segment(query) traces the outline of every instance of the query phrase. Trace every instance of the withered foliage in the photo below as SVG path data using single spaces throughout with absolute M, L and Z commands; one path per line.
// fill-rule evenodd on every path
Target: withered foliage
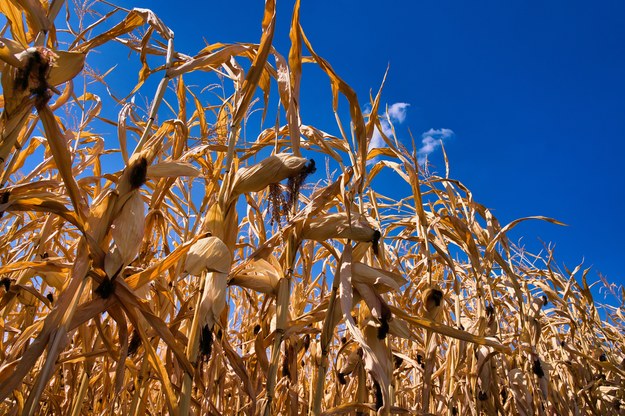
M 340 414 L 563 415 L 620 414 L 625 406 L 625 338 L 622 294 L 606 282 L 605 290 L 620 307 L 599 305 L 593 297 L 587 269 L 558 267 L 549 246 L 540 256 L 531 254 L 509 242 L 507 233 L 525 219 L 556 221 L 541 217 L 524 218 L 503 226 L 458 180 L 425 172 L 414 153 L 385 136 L 384 148 L 369 148 L 373 132 L 383 132 L 378 116 L 382 91 L 372 99 L 370 114 L 363 114 L 355 92 L 313 48 L 300 25 L 298 0 L 293 10 L 288 57 L 273 48 L 276 1 L 267 0 L 258 44 L 210 44 L 196 54 L 179 48 L 165 22 L 145 8 L 128 10 L 100 2 L 74 12 L 61 1 L 0 1 L 7 23 L 0 38 L 0 71 L 3 85 L 0 121 L 0 265 L 0 415 L 208 414 Z M 329 77 L 338 123 L 335 136 L 301 119 L 299 90 L 303 64 L 317 66 Z M 130 92 L 106 84 L 109 71 L 85 66 L 91 52 L 112 41 L 127 47 L 141 66 L 138 85 Z M 277 93 L 281 104 L 277 118 L 285 122 L 250 134 L 256 101 Z M 387 194 L 388 181 L 407 194 L 399 199 Z M 153 97 L 144 109 L 127 96 Z M 332 167 L 326 173 L 316 172 L 314 160 Z M 212 86 L 206 89 L 185 84 L 190 79 Z

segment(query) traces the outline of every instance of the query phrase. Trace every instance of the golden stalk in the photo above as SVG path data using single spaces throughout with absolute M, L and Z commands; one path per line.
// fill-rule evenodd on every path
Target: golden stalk
M 290 284 L 289 273 L 279 281 L 276 302 L 276 328 L 274 334 L 274 339 L 271 351 L 271 357 L 267 374 L 267 379 L 265 399 L 265 406 L 262 415 L 267 416 L 273 414 L 272 407 L 276 382 L 277 370 L 279 365 L 280 353 L 286 325 L 288 314 L 290 291 Z
M 321 332 L 320 346 L 321 348 L 321 357 L 316 368 L 316 374 L 313 393 L 311 415 L 318 416 L 321 412 L 321 403 L 323 395 L 326 375 L 328 364 L 329 347 L 332 340 L 333 334 L 336 324 L 335 318 L 336 300 L 339 284 L 338 276 L 335 276 L 333 280 L 332 291 L 330 295 L 329 301 Z
M 200 313 L 200 308 L 202 300 L 202 296 L 198 293 L 198 297 L 195 306 L 195 310 L 188 337 L 188 342 L 186 350 L 186 354 L 188 359 L 194 366 L 197 365 L 197 360 L 200 336 L 201 322 L 204 318 Z M 191 401 L 192 390 L 193 374 L 185 372 L 183 376 L 180 399 L 178 403 L 180 414 L 183 415 L 189 414 Z M 206 272 L 203 272 L 197 286 L 202 293 L 205 283 Z
M 148 139 L 153 124 L 164 96 L 169 81 L 169 77 L 167 71 L 170 68 L 173 61 L 174 49 L 173 32 L 171 32 L 172 37 L 167 40 L 167 54 L 165 66 L 165 73 L 158 86 L 153 100 L 150 109 L 147 121 L 140 139 L 135 149 L 134 153 L 137 154 L 143 150 L 143 147 Z

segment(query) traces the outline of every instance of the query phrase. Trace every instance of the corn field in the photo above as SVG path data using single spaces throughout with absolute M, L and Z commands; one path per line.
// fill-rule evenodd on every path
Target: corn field
M 432 173 L 418 161 L 417 153 L 381 131 L 382 87 L 370 100 L 367 113 L 352 88 L 315 51 L 299 22 L 299 0 L 293 9 L 288 57 L 275 50 L 276 0 L 266 0 L 258 44 L 209 44 L 193 56 L 177 48 L 167 23 L 147 9 L 123 9 L 103 1 L 88 6 L 57 0 L 2 0 L 0 7 L 7 24 L 0 33 L 1 109 L 0 130 L 0 415 L 199 415 L 398 414 L 421 415 L 625 415 L 625 339 L 622 289 L 604 282 L 606 292 L 619 307 L 595 303 L 585 269 L 559 266 L 549 246 L 541 254 L 531 254 L 508 241 L 507 233 L 524 220 L 558 221 L 542 217 L 523 218 L 503 226 L 459 181 Z M 338 134 L 330 134 L 300 117 L 300 88 L 303 65 L 315 66 L 326 74 L 332 94 Z M 114 91 L 89 62 L 112 47 L 128 50 L 138 83 L 129 91 Z M 385 194 L 384 178 L 392 177 L 408 192 L 400 199 Z M 249 135 L 248 118 L 262 110 L 263 128 Z M 385 147 L 370 148 L 374 131 L 381 132 Z M 150 92 L 145 106 L 130 98 Z

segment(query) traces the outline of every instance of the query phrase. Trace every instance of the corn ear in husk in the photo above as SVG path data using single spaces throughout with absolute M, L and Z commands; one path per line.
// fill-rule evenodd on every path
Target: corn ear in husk
M 200 239 L 195 243 L 189 249 L 185 263 L 184 270 L 189 274 L 198 276 L 205 271 L 222 273 L 228 275 L 232 259 L 232 255 L 229 249 L 218 237 L 210 236 Z
M 145 227 L 145 208 L 142 196 L 138 190 L 134 190 L 128 199 L 122 207 L 120 212 L 117 217 L 113 220 L 111 227 L 111 233 L 116 246 L 117 246 L 123 264 L 129 264 L 138 254 L 143 239 Z
M 436 321 L 442 309 L 443 293 L 438 287 L 430 287 L 422 292 L 422 301 L 425 311 L 425 315 L 430 319 Z
M 306 166 L 309 161 L 308 159 L 285 153 L 278 153 L 267 158 L 258 163 L 248 167 L 241 168 L 236 173 L 232 185 L 232 198 L 244 193 L 257 192 L 271 184 L 276 183 L 300 173 Z
M 199 316 L 203 318 L 200 323 L 202 327 L 207 326 L 211 331 L 225 307 L 227 283 L 227 274 L 219 272 L 208 272 L 206 275 L 205 285 L 200 306 Z
M 533 402 L 531 394 L 529 390 L 527 380 L 522 370 L 515 368 L 508 373 L 508 381 L 510 386 L 510 390 L 513 395 L 517 412 L 521 416 L 526 416 L 534 414 Z
M 147 169 L 147 176 L 151 178 L 178 177 L 182 176 L 191 177 L 197 177 L 201 175 L 201 172 L 195 168 L 192 164 L 186 162 L 174 161 L 170 161 L 166 162 L 163 162 L 151 165 Z
M 396 291 L 400 291 L 401 286 L 407 283 L 407 280 L 400 275 L 396 273 L 378 268 L 372 267 L 360 262 L 354 262 L 352 266 L 353 273 L 352 280 L 355 283 L 359 283 L 366 284 L 373 287 L 378 294 L 381 294 L 392 290 Z
M 308 220 L 304 225 L 302 232 L 303 238 L 318 241 L 324 241 L 334 238 L 347 238 L 355 241 L 366 242 L 374 241 L 376 230 L 365 220 L 363 216 L 356 213 L 351 213 L 351 222 L 347 212 L 341 212 L 339 213 L 329 213 L 323 214 Z
M 235 285 L 257 291 L 258 292 L 268 294 L 276 294 L 279 280 L 283 275 L 269 262 L 263 259 L 259 259 L 254 261 L 247 267 L 241 271 L 233 275 L 229 283 L 231 285 Z
M 362 361 L 363 352 L 361 347 L 352 349 L 344 363 L 338 371 L 337 374 L 338 379 L 341 384 L 346 384 L 345 376 L 351 374 Z

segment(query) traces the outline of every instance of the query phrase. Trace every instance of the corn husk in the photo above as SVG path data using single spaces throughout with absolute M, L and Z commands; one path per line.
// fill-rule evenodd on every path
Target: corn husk
M 208 326 L 209 330 L 213 328 L 218 319 L 225 307 L 226 301 L 227 277 L 227 273 L 213 272 L 207 272 L 205 285 L 200 305 L 199 315 L 201 318 L 200 326 Z
M 381 366 L 379 370 L 371 374 L 381 392 L 382 403 L 376 403 L 377 415 L 383 415 L 390 411 L 391 406 L 390 399 L 390 382 L 393 368 L 393 364 L 390 352 L 384 340 L 379 339 L 377 326 L 372 320 L 366 320 L 364 324 L 363 334 L 365 342 L 371 349 L 371 358 L 375 357 L 375 361 Z M 372 368 L 364 364 L 368 369 Z M 365 356 L 365 363 L 368 361 Z
M 443 292 L 437 287 L 430 287 L 422 292 L 422 300 L 425 311 L 425 315 L 430 319 L 435 321 L 437 320 L 442 309 L 443 301 Z
M 475 354 L 477 359 L 476 366 L 478 374 L 478 398 L 480 395 L 482 399 L 486 399 L 491 389 L 491 366 L 489 362 L 490 358 L 491 348 L 484 346 L 479 346 Z
M 277 183 L 285 179 L 293 176 L 302 171 L 308 162 L 308 159 L 285 153 L 279 153 L 268 157 L 260 162 L 251 166 L 239 169 L 236 173 L 232 185 L 232 195 L 236 196 L 244 193 L 257 192 L 264 189 L 270 184 Z
M 124 261 L 122 257 L 121 253 L 117 246 L 113 246 L 110 251 L 106 253 L 104 260 L 104 270 L 107 276 L 110 278 L 116 277 L 122 269 L 124 265 Z
M 392 290 L 396 291 L 400 291 L 402 286 L 407 283 L 407 280 L 399 274 L 378 268 L 372 267 L 360 262 L 354 262 L 352 266 L 353 272 L 352 282 L 357 283 L 361 283 L 371 286 L 375 289 L 376 293 L 381 294 Z
M 517 413 L 522 416 L 534 415 L 534 407 L 533 407 L 531 394 L 528 388 L 528 384 L 524 374 L 521 369 L 512 369 L 508 374 L 508 380 L 512 394 L 514 398 Z
M 341 367 L 338 372 L 339 380 L 344 380 L 344 376 L 349 375 L 356 369 L 357 365 L 361 364 L 362 358 L 363 353 L 361 348 L 353 348 L 349 353 L 347 358 L 344 363 Z
M 145 223 L 145 206 L 142 196 L 138 190 L 134 190 L 122 208 L 119 214 L 113 221 L 111 227 L 111 233 L 115 244 L 118 250 L 123 264 L 127 265 L 138 255 L 144 235 Z
M 147 176 L 153 178 L 161 178 L 168 177 L 175 178 L 183 176 L 190 177 L 197 177 L 201 175 L 201 172 L 190 163 L 177 161 L 173 161 L 169 162 L 163 162 L 151 165 L 147 169 Z
M 304 225 L 302 232 L 303 238 L 318 241 L 325 241 L 334 238 L 347 238 L 356 241 L 369 242 L 374 240 L 375 231 L 361 215 L 354 213 L 351 214 L 351 222 L 346 212 L 338 213 L 326 213 L 308 220 Z
M 184 267 L 184 271 L 192 275 L 198 275 L 205 271 L 212 272 L 216 272 L 227 275 L 229 271 L 232 260 L 232 255 L 226 245 L 218 238 L 212 236 L 200 239 L 192 245 L 188 252 Z
M 259 259 L 254 261 L 247 267 L 241 271 L 233 275 L 229 283 L 230 285 L 235 285 L 257 291 L 258 292 L 268 294 L 276 294 L 279 279 L 282 278 L 282 274 L 269 262 L 263 259 Z

